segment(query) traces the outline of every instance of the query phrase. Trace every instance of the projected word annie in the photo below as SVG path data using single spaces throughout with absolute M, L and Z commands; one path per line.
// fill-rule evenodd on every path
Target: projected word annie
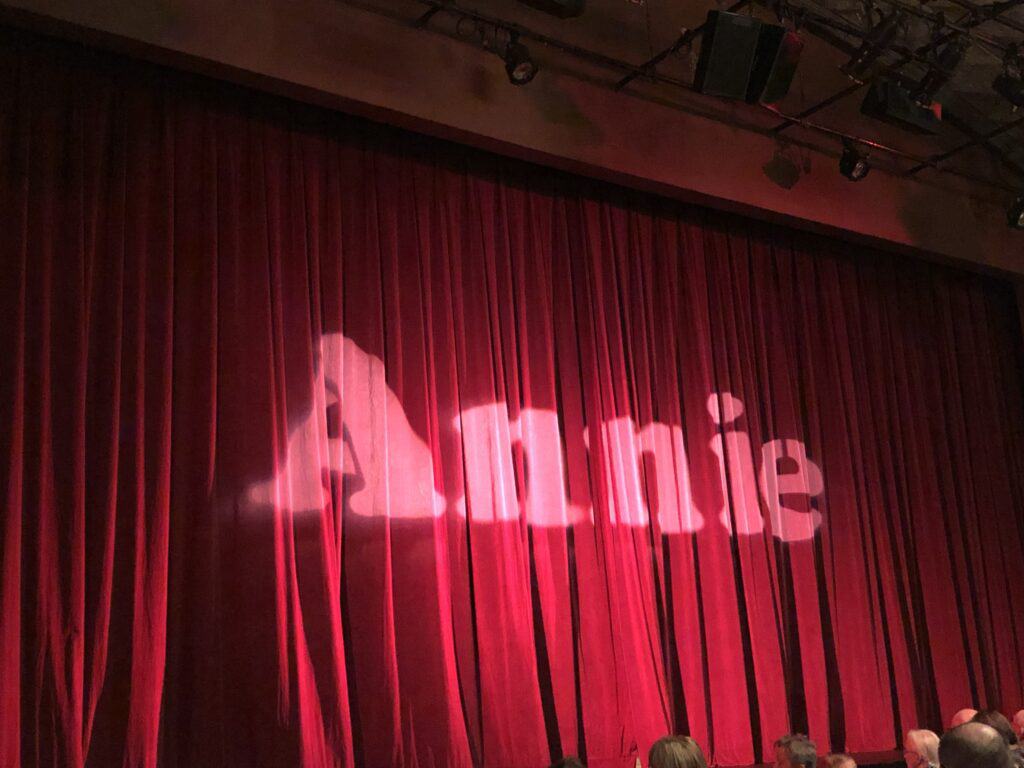
M 440 490 L 440 455 L 411 424 L 402 402 L 387 383 L 383 363 L 343 336 L 333 335 L 321 339 L 318 383 L 314 388 L 312 408 L 289 429 L 287 449 L 274 474 L 249 486 L 242 500 L 245 509 L 285 508 L 294 514 L 317 513 L 333 503 L 343 505 L 345 514 L 396 519 L 437 519 L 449 511 L 477 523 L 521 521 L 540 527 L 564 527 L 596 521 L 592 495 L 598 496 L 612 526 L 655 527 L 663 534 L 688 534 L 705 529 L 707 515 L 732 535 L 756 535 L 765 531 L 785 542 L 811 539 L 821 524 L 821 513 L 809 503 L 824 490 L 821 469 L 808 457 L 804 443 L 794 439 L 772 439 L 755 450 L 749 435 L 736 425 L 745 410 L 742 402 L 729 393 L 711 394 L 706 411 L 717 431 L 705 448 L 717 458 L 717 477 L 704 479 L 718 486 L 719 509 L 702 511 L 696 504 L 682 426 L 652 422 L 639 428 L 630 416 L 614 417 L 574 435 L 562 435 L 558 414 L 554 410 L 525 408 L 513 419 L 505 402 L 463 408 L 448 426 L 461 444 L 462 479 L 459 488 Z M 567 483 L 566 448 L 570 445 L 578 458 L 575 481 Z

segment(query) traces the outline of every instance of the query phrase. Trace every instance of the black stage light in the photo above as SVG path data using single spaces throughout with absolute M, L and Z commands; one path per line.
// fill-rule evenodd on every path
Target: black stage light
M 840 160 L 839 166 L 841 174 L 851 181 L 859 181 L 865 178 L 871 170 L 871 167 L 866 156 L 857 149 L 852 142 L 844 142 L 844 150 Z
M 904 12 L 900 9 L 896 9 L 887 16 L 883 16 L 865 37 L 860 47 L 849 61 L 841 67 L 841 71 L 856 81 L 864 82 L 869 69 L 886 50 L 897 34 L 900 28 L 905 22 Z
M 950 42 L 941 49 L 936 58 L 936 66 L 931 68 L 922 80 L 915 95 L 919 103 L 926 105 L 931 104 L 939 90 L 946 84 L 962 61 L 970 43 L 970 39 L 964 36 Z
M 1008 224 L 1015 229 L 1024 230 L 1024 193 L 1013 202 L 1008 211 Z
M 1024 80 L 1007 73 L 1003 73 L 996 77 L 992 85 L 993 89 L 1000 95 L 1016 107 L 1024 107 Z
M 995 91 L 1016 107 L 1024 107 L 1024 49 L 1018 45 L 1013 45 L 1007 51 L 1004 58 L 1004 70 L 993 82 L 992 86 Z
M 518 41 L 518 35 L 513 32 L 506 47 L 504 57 L 506 71 L 510 82 L 514 85 L 524 85 L 530 82 L 536 75 L 538 68 L 524 45 Z

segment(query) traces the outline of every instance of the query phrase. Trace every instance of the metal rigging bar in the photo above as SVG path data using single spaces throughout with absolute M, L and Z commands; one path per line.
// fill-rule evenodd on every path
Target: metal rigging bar
M 977 6 L 959 21 L 955 22 L 946 21 L 942 16 L 925 11 L 901 0 L 881 0 L 909 14 L 938 27 L 953 31 L 983 43 L 1004 53 L 1008 50 L 1008 46 L 986 35 L 982 35 L 972 30 L 982 23 L 991 19 L 976 15 Z
M 935 165 L 965 150 L 986 142 L 1003 134 L 1014 128 L 1024 124 L 1024 115 L 1015 119 L 984 134 L 980 134 L 970 140 L 943 152 L 929 157 L 927 162 L 916 165 L 904 172 L 906 176 L 914 175 L 924 169 Z
M 460 6 L 452 0 L 417 0 L 421 5 L 494 28 L 502 29 L 515 33 L 525 40 L 530 40 L 570 55 L 580 60 L 589 62 L 610 69 L 621 71 L 628 71 L 634 69 L 630 63 L 569 43 L 564 42 L 548 35 L 529 29 L 521 25 Z M 674 85 L 686 87 L 687 83 L 676 79 L 659 76 L 658 80 Z
M 1023 0 L 1006 0 L 986 5 L 979 5 L 969 0 L 949 0 L 954 4 L 969 11 L 974 16 L 978 16 L 984 21 L 991 20 L 1000 25 L 1024 33 L 1024 25 L 1011 18 L 1001 16 L 1004 12 L 1022 4 Z
M 1024 178 L 1024 168 L 1011 158 L 999 147 L 989 142 L 989 138 L 984 137 L 971 127 L 967 121 L 947 111 L 942 118 L 976 145 L 981 147 L 990 154 L 999 162 L 1022 178 Z

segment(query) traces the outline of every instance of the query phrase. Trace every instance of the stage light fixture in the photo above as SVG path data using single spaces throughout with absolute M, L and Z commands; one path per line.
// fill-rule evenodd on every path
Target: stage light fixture
M 510 82 L 514 85 L 524 85 L 530 82 L 536 75 L 538 68 L 524 45 L 518 41 L 518 34 L 510 32 L 510 37 L 504 53 L 505 68 Z
M 1008 210 L 1008 223 L 1013 229 L 1024 230 L 1024 193 L 1016 198 Z
M 904 10 L 897 9 L 887 16 L 883 16 L 865 37 L 860 47 L 854 54 L 850 61 L 841 67 L 841 71 L 848 76 L 858 82 L 864 82 L 866 76 L 869 69 L 887 48 L 894 39 L 905 20 Z
M 1000 95 L 1016 107 L 1024 107 L 1024 54 L 1019 46 L 1013 46 L 1008 50 L 1004 60 L 1004 71 L 993 82 L 992 87 Z
M 1004 72 L 995 78 L 992 85 L 993 89 L 1000 95 L 1016 107 L 1024 107 L 1024 80 L 1012 76 Z
M 850 181 L 859 181 L 865 178 L 871 170 L 871 168 L 866 155 L 860 152 L 852 142 L 844 142 L 844 150 L 840 160 L 839 166 L 841 174 Z
M 938 54 L 935 61 L 935 66 L 931 67 L 922 80 L 915 95 L 918 102 L 923 105 L 927 106 L 931 104 L 938 92 L 951 78 L 955 71 L 962 61 L 970 44 L 969 38 L 962 36 L 944 46 Z

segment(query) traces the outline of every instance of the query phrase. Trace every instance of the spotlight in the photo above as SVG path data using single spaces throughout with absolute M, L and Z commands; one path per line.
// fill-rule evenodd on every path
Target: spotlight
M 510 82 L 514 85 L 524 85 L 530 82 L 535 76 L 538 70 L 537 66 L 532 59 L 525 45 L 518 41 L 518 33 L 510 33 L 510 38 L 505 50 L 504 58 L 506 71 Z
M 1011 46 L 1004 59 L 1004 71 L 993 82 L 992 86 L 995 91 L 1016 107 L 1024 107 L 1024 54 L 1018 46 Z
M 970 43 L 970 39 L 965 36 L 947 43 L 936 56 L 935 66 L 931 67 L 921 82 L 915 95 L 919 103 L 926 106 L 931 104 L 939 90 L 948 82 L 962 61 Z
M 895 37 L 905 22 L 905 15 L 903 9 L 896 9 L 887 16 L 883 16 L 865 37 L 861 45 L 848 62 L 840 68 L 842 72 L 857 82 L 864 82 L 868 71 L 886 49 Z
M 1000 95 L 1016 107 L 1024 107 L 1024 80 L 1005 73 L 996 77 L 992 85 L 993 89 Z
M 871 169 L 867 156 L 863 154 L 854 146 L 852 142 L 845 141 L 843 154 L 840 159 L 839 167 L 842 175 L 849 180 L 854 182 L 862 180 L 867 176 Z
M 1008 211 L 1008 224 L 1015 229 L 1024 230 L 1024 193 L 1013 202 Z

